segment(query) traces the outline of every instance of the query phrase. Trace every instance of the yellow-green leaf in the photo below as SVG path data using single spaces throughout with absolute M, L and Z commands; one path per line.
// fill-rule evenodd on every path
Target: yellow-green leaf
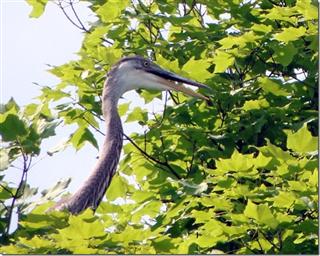
M 118 112 L 120 116 L 122 116 L 126 114 L 129 108 L 130 103 L 122 103 L 124 104 L 120 104 L 118 107 Z
M 280 96 L 289 96 L 290 94 L 277 80 L 273 80 L 266 77 L 261 77 L 263 78 L 259 78 L 258 81 L 260 86 L 265 92 L 275 94 L 273 95 Z
M 312 136 L 307 127 L 307 126 L 306 122 L 301 129 L 300 129 L 295 133 L 294 134 L 291 130 L 288 134 L 287 143 L 287 147 L 292 150 L 299 153 L 310 153 L 318 150 L 318 138 Z
M 318 8 L 310 2 L 312 1 L 310 0 L 297 0 L 296 3 L 295 9 L 303 15 L 306 20 L 310 20 L 314 19 L 314 20 L 318 19 Z
M 246 101 L 243 107 L 242 108 L 246 111 L 252 110 L 253 109 L 257 109 L 269 107 L 269 104 L 267 100 L 265 99 L 260 99 L 258 100 L 252 100 Z
M 224 51 L 216 51 L 217 54 L 216 55 L 213 60 L 213 62 L 215 65 L 215 73 L 223 72 L 234 63 L 234 57 L 226 52 Z
M 252 156 L 253 155 L 245 155 L 241 154 L 236 150 L 235 150 L 232 155 L 230 159 L 219 159 L 216 164 L 217 165 L 217 169 L 227 171 L 246 171 L 253 167 Z
M 34 18 L 39 18 L 43 13 L 45 9 L 46 5 L 48 1 L 49 0 L 27 0 L 27 3 L 32 6 L 32 11 L 29 15 L 29 17 Z
M 208 61 L 207 59 L 202 59 L 196 60 L 193 58 L 191 58 L 183 67 L 183 71 L 188 73 L 191 78 L 192 76 L 192 79 L 202 82 L 211 77 L 213 75 L 207 70 L 210 65 L 211 65 Z
M 121 12 L 127 7 L 129 1 L 127 0 L 121 0 L 123 1 L 115 0 L 107 0 L 105 4 L 101 5 L 97 10 L 96 12 L 100 17 L 102 21 L 107 23 L 110 22 L 111 22 L 119 16 L 120 16 Z
M 301 37 L 301 36 L 305 35 L 306 31 L 306 30 L 303 26 L 297 28 L 293 27 L 284 28 L 282 32 L 275 34 L 274 38 L 279 41 L 281 41 L 285 43 L 287 43 L 290 41 L 294 41 Z
M 127 185 L 124 181 L 122 177 L 118 175 L 117 175 L 114 177 L 113 178 L 109 188 L 108 189 L 106 195 L 108 199 L 108 200 L 112 201 L 118 198 L 119 197 L 123 197 L 127 191 L 128 190 L 128 186 Z
M 244 211 L 244 215 L 246 215 L 248 217 L 256 220 L 258 224 L 263 224 L 268 226 L 272 228 L 276 228 L 278 226 L 278 222 L 271 212 L 268 205 L 266 204 L 260 204 L 258 205 L 254 203 L 250 200 L 249 199 L 246 207 Z

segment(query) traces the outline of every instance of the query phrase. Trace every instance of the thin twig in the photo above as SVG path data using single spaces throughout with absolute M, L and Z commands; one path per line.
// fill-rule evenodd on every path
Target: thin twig
M 87 33 L 91 33 L 91 31 L 86 28 L 83 24 L 84 23 L 80 20 L 79 16 L 74 8 L 73 4 L 71 0 L 69 2 L 69 4 L 76 18 L 80 25 L 79 25 L 74 21 L 71 18 L 65 10 L 65 8 L 66 7 L 62 6 L 62 1 L 60 0 L 56 2 L 55 2 L 59 7 L 62 11 L 65 16 L 74 26 L 83 31 Z M 110 41 L 102 37 L 100 37 L 101 40 L 109 44 L 109 45 L 113 45 L 114 44 Z
M 150 155 L 138 146 L 130 137 L 123 133 L 123 135 L 136 149 L 149 159 L 158 164 L 163 166 L 167 167 L 170 171 L 177 179 L 181 179 L 181 178 L 177 172 L 167 163 L 169 162 L 163 162 L 157 159 Z
M 20 144 L 20 149 L 23 159 L 23 169 L 22 176 L 21 176 L 19 184 L 15 193 L 13 196 L 12 200 L 7 216 L 8 221 L 7 224 L 5 235 L 8 235 L 10 229 L 13 211 L 16 201 L 23 193 L 23 186 L 26 181 L 27 173 L 31 165 L 32 157 L 28 158 L 28 156 L 23 150 L 22 145 L 21 145 L 18 140 L 18 144 Z
M 69 3 L 74 14 L 80 25 L 85 32 L 89 33 L 89 29 L 88 31 L 83 24 L 74 8 L 72 1 L 73 0 L 70 0 Z
M 58 1 L 57 5 L 59 6 L 65 16 L 72 24 L 78 28 L 78 29 L 83 30 L 83 28 L 74 22 L 66 12 L 65 9 L 66 8 L 62 6 L 61 1 Z
M 263 233 L 262 230 L 259 230 L 259 232 L 261 232 L 261 233 L 266 240 L 279 251 L 280 249 L 275 243 L 268 238 L 264 232 Z

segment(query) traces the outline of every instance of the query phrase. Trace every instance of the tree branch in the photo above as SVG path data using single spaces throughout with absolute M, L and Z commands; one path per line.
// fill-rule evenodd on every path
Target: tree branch
M 82 29 L 83 30 L 88 33 L 89 33 L 89 29 L 88 31 L 83 24 L 74 8 L 72 0 L 70 0 L 69 3 L 74 14 L 80 25 Z
M 28 155 L 24 152 L 22 147 L 20 143 L 18 142 L 20 144 L 20 148 L 23 159 L 23 171 L 20 180 L 19 184 L 16 191 L 13 196 L 11 204 L 8 211 L 7 218 L 8 219 L 5 235 L 8 235 L 10 230 L 11 223 L 13 211 L 15 206 L 16 200 L 23 194 L 24 186 L 25 183 L 27 178 L 27 173 L 31 165 L 32 160 L 32 156 L 28 157 Z
M 168 169 L 169 169 L 172 174 L 178 179 L 181 179 L 180 175 L 169 165 L 167 161 L 165 162 L 163 162 L 157 159 L 150 155 L 138 146 L 130 137 L 123 133 L 123 135 L 134 147 L 146 157 L 156 163 L 160 165 L 164 166 Z
M 79 16 L 76 11 L 73 5 L 73 4 L 72 0 L 68 0 L 70 1 L 68 3 L 71 8 L 73 13 L 77 20 L 79 24 L 78 24 L 73 20 L 71 18 L 65 10 L 66 7 L 63 6 L 61 0 L 57 0 L 59 1 L 55 2 L 59 7 L 62 11 L 65 16 L 74 26 L 83 31 L 87 33 L 91 33 L 84 25 L 82 21 L 80 20 Z M 100 37 L 101 40 L 109 44 L 109 45 L 113 45 L 114 44 L 110 41 L 102 37 Z

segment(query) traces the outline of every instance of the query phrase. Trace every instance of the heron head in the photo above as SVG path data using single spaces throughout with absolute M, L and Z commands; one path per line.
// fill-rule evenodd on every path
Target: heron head
M 165 70 L 148 59 L 138 56 L 134 56 L 132 57 L 126 57 L 122 59 L 117 63 L 109 74 L 109 75 L 115 79 L 117 84 L 120 84 L 122 92 L 123 93 L 130 90 L 141 88 L 147 89 L 164 90 L 172 90 L 182 92 L 190 96 L 200 98 L 208 101 L 209 98 L 186 87 L 182 84 L 191 85 L 200 88 L 204 88 L 211 89 L 205 85 L 178 75 L 169 71 Z

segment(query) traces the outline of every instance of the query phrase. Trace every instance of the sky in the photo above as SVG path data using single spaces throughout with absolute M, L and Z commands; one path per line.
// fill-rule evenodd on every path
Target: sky
M 28 18 L 32 8 L 24 1 L 1 0 L 1 103 L 6 103 L 12 96 L 20 107 L 30 103 L 40 94 L 40 87 L 35 84 L 52 87 L 60 81 L 48 72 L 48 65 L 60 65 L 78 58 L 76 52 L 80 49 L 83 36 L 82 32 L 68 21 L 59 8 L 53 3 L 49 2 L 43 15 L 39 19 Z M 40 156 L 34 160 L 34 164 L 28 174 L 28 183 L 33 187 L 37 187 L 41 190 L 51 187 L 63 178 L 72 177 L 72 181 L 67 191 L 73 192 L 77 189 L 89 174 L 96 161 L 98 151 L 89 144 L 77 153 L 72 147 L 50 157 L 46 152 L 65 140 L 74 129 L 70 127 L 62 126 L 56 131 L 57 135 L 46 140 L 42 143 Z M 17 182 L 22 171 L 14 167 L 21 167 L 22 162 L 18 161 L 6 171 L 6 180 Z M 90 10 L 83 4 L 77 4 L 77 11 L 83 21 L 94 20 Z M 133 93 L 128 93 L 124 100 L 134 100 L 132 107 L 141 103 Z M 135 124 L 124 125 L 124 131 L 128 134 L 137 128 Z M 97 140 L 101 146 L 103 138 L 100 134 L 95 134 Z

